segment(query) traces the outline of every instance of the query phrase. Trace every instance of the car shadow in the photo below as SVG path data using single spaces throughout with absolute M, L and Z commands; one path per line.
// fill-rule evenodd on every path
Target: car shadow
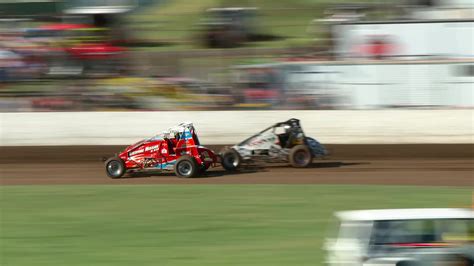
M 247 165 L 244 167 L 242 167 L 234 171 L 228 171 L 220 167 L 215 168 L 209 170 L 202 174 L 198 174 L 195 178 L 214 178 L 223 176 L 228 175 L 234 175 L 245 174 L 268 171 L 268 169 L 282 168 L 291 168 L 290 164 L 272 164 L 267 164 Z M 340 161 L 332 161 L 328 162 L 314 162 L 310 164 L 307 168 L 337 168 L 349 166 L 364 165 L 371 164 L 368 162 L 352 162 L 348 163 Z M 173 177 L 178 178 L 174 172 L 146 171 L 148 172 L 142 172 L 128 173 L 121 178 L 129 178 L 131 179 L 136 178 L 155 177 L 153 178 L 169 177 Z
M 339 161 L 334 161 L 336 162 L 314 162 L 310 164 L 309 168 L 336 168 L 348 166 L 362 165 L 366 165 L 371 163 L 369 162 L 355 162 L 347 163 Z
M 266 170 L 262 167 L 245 167 L 247 168 L 243 168 L 233 171 L 229 171 L 221 168 L 219 169 L 208 171 L 202 175 L 195 177 L 196 178 L 210 178 L 219 177 L 227 175 L 232 175 L 247 174 L 251 173 L 262 172 Z
M 130 179 L 136 178 L 155 177 L 171 177 L 175 176 L 175 174 L 171 172 L 158 172 L 149 171 L 145 172 L 141 172 L 127 173 L 121 178 L 125 179 L 129 178 Z
M 199 174 L 192 178 L 212 178 L 219 177 L 227 175 L 235 175 L 253 173 L 265 171 L 264 167 L 258 166 L 250 166 L 252 167 L 247 167 L 239 169 L 234 171 L 230 171 L 223 169 L 220 167 L 209 170 L 202 174 Z M 173 172 L 146 171 L 148 172 L 142 172 L 128 173 L 121 178 L 137 178 L 154 177 L 158 178 L 163 177 L 174 177 L 179 178 Z
M 338 168 L 347 166 L 364 165 L 371 164 L 368 162 L 353 162 L 349 163 L 340 161 L 336 161 L 324 162 L 318 161 L 320 162 L 313 162 L 307 167 L 305 168 Z M 274 165 L 268 164 L 267 167 L 272 168 L 291 168 L 290 164 L 280 163 L 282 164 L 276 164 Z

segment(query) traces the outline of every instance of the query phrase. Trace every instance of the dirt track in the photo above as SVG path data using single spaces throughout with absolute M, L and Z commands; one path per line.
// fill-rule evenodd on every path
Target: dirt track
M 105 174 L 103 165 L 99 160 L 100 156 L 110 154 L 122 147 L 49 147 L 45 148 L 31 147 L 4 147 L 0 160 L 1 169 L 0 184 L 4 185 L 37 184 L 370 184 L 427 185 L 459 186 L 474 187 L 474 168 L 473 145 L 332 145 L 328 147 L 332 154 L 331 159 L 315 161 L 311 168 L 301 169 L 290 168 L 283 165 L 276 165 L 263 168 L 255 167 L 234 173 L 229 173 L 220 168 L 211 169 L 204 177 L 189 179 L 180 179 L 171 174 L 147 174 L 115 180 L 109 179 Z

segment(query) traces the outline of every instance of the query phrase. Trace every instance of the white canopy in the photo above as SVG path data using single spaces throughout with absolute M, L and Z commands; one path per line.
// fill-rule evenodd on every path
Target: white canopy
M 426 209 L 391 209 L 369 210 L 342 211 L 335 214 L 338 219 L 346 221 L 368 221 L 391 220 L 412 220 L 435 219 L 474 219 L 474 210 L 470 209 L 442 208 L 428 208 Z

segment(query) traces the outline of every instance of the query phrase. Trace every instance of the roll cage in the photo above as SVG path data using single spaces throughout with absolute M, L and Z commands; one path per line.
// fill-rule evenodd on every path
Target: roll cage
M 248 138 L 237 144 L 237 146 L 245 145 L 247 142 L 256 137 L 268 131 L 272 130 L 272 133 L 276 134 L 280 139 L 280 143 L 284 143 L 285 141 L 282 142 L 282 138 L 284 134 L 279 134 L 279 135 L 275 133 L 275 129 L 279 127 L 288 126 L 290 126 L 290 130 L 287 137 L 288 140 L 292 135 L 299 133 L 303 134 L 303 138 L 304 137 L 304 133 L 302 129 L 300 124 L 300 120 L 295 118 L 292 118 L 286 121 L 277 123 L 271 126 L 266 128 L 258 133 L 253 135 Z M 281 145 L 284 146 L 286 145 Z
M 188 122 L 184 122 L 179 124 L 175 127 L 170 128 L 166 131 L 160 134 L 158 134 L 148 139 L 149 140 L 151 141 L 157 139 L 162 139 L 168 141 L 168 142 L 173 139 L 176 143 L 180 140 L 184 140 L 191 139 L 193 140 L 195 145 L 200 145 L 200 142 L 195 129 L 192 123 Z
M 193 140 L 195 145 L 200 145 L 200 142 L 197 135 L 194 127 L 192 123 L 186 122 L 184 123 L 180 123 L 177 127 L 171 128 L 169 130 L 170 134 L 176 139 L 176 141 L 192 139 Z

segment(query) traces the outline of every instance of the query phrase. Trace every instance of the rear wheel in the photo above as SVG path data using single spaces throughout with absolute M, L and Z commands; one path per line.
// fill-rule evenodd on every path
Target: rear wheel
M 289 160 L 290 164 L 294 167 L 301 168 L 307 167 L 311 164 L 312 160 L 312 156 L 310 151 L 308 147 L 305 145 L 297 145 L 290 150 L 289 156 Z
M 123 160 L 117 157 L 115 157 L 108 159 L 105 164 L 106 172 L 109 177 L 114 179 L 122 177 L 125 173 L 126 172 L 126 168 L 124 163 Z
M 177 160 L 177 161 L 174 168 L 175 174 L 179 177 L 185 178 L 189 178 L 193 177 L 197 174 L 198 170 L 198 166 L 194 158 L 190 156 L 186 155 L 185 155 L 181 157 Z
M 237 151 L 233 149 L 229 149 L 222 154 L 222 165 L 226 170 L 231 171 L 235 170 L 239 167 L 241 163 L 241 159 L 240 155 Z

